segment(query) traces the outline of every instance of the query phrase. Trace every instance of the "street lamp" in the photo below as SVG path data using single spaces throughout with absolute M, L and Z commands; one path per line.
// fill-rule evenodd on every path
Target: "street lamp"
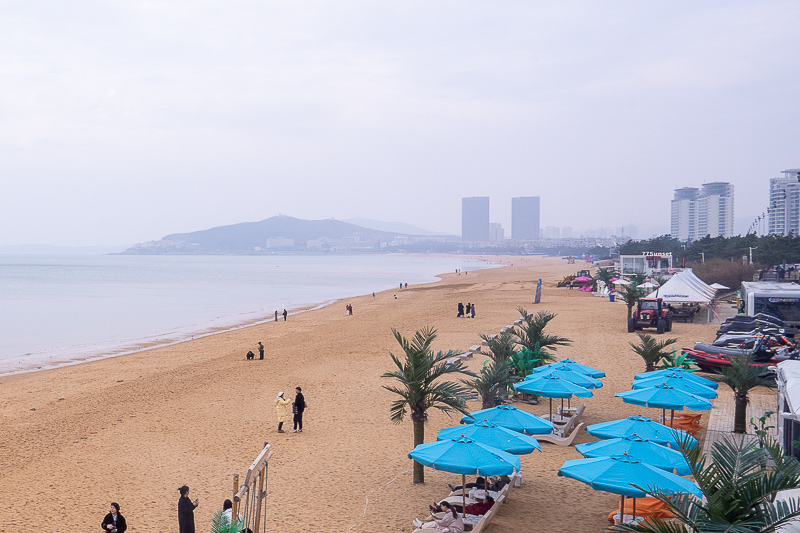
M 753 250 L 759 248 L 757 247 L 749 247 L 749 264 L 752 265 L 753 263 L 753 258 L 752 254 Z

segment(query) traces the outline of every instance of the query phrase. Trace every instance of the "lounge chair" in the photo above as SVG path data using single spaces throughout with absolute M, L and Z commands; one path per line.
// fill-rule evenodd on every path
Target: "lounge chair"
M 480 533 L 486 529 L 489 525 L 494 516 L 497 508 L 496 503 L 483 517 L 477 525 L 472 529 L 472 533 Z
M 584 424 L 582 423 L 577 424 L 579 425 L 568 428 L 564 428 L 569 430 L 565 437 L 561 437 L 554 433 L 545 435 L 535 435 L 536 440 L 540 442 L 547 442 L 563 446 L 570 446 L 574 441 L 580 429 Z M 572 426 L 569 422 L 566 426 Z
M 554 435 L 561 437 L 566 437 L 577 423 L 579 423 L 586 408 L 586 404 L 584 404 L 576 410 L 574 414 L 570 416 L 552 415 L 552 419 L 549 414 L 544 416 L 545 419 L 550 419 L 554 424 Z

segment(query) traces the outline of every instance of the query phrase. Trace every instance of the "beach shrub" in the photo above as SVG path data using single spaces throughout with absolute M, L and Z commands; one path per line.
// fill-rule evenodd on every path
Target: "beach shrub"
M 662 358 L 669 355 L 669 352 L 665 351 L 666 347 L 678 341 L 678 338 L 670 338 L 662 341 L 658 341 L 651 335 L 642 333 L 638 333 L 640 341 L 638 345 L 633 343 L 629 343 L 633 351 L 642 357 L 646 365 L 646 372 L 655 371 L 658 364 Z
M 782 526 L 800 517 L 800 500 L 793 498 L 785 502 L 774 501 L 777 492 L 796 488 L 800 483 L 800 465 L 795 457 L 784 456 L 778 443 L 767 438 L 762 447 L 754 447 L 746 437 L 727 436 L 721 441 L 714 443 L 708 457 L 687 436 L 678 444 L 692 471 L 692 476 L 703 494 L 703 498 L 672 496 L 655 492 L 653 496 L 662 501 L 676 517 L 669 520 L 650 517 L 641 524 L 612 526 L 611 531 L 662 533 L 715 532 L 748 532 L 771 533 L 780 530 Z M 637 487 L 644 490 L 648 487 Z
M 532 373 L 534 369 L 538 367 L 538 362 L 547 357 L 552 357 L 547 351 L 540 347 L 537 342 L 534 352 L 524 348 L 512 355 L 511 362 L 515 374 L 518 378 L 523 379 L 527 376 Z
M 516 337 L 516 345 L 533 352 L 541 348 L 546 348 L 552 350 L 557 350 L 558 346 L 568 346 L 572 341 L 568 338 L 543 333 L 545 328 L 557 315 L 553 313 L 543 310 L 536 313 L 536 315 L 531 315 L 523 308 L 518 308 L 523 323 L 513 328 L 513 332 Z M 547 352 L 540 356 L 537 366 L 556 361 L 555 357 Z
M 741 356 L 726 356 L 731 365 L 717 370 L 719 375 L 718 380 L 731 388 L 734 394 L 735 405 L 733 433 L 746 433 L 746 408 L 749 401 L 749 391 L 760 386 L 775 388 L 775 380 L 763 378 L 766 371 L 763 366 L 754 366 L 755 356 L 749 352 L 743 351 Z
M 494 407 L 500 403 L 501 396 L 507 395 L 508 387 L 518 379 L 514 375 L 514 368 L 509 360 L 491 360 L 490 358 L 482 368 L 480 373 L 473 380 L 462 380 L 463 383 L 476 391 L 481 398 L 482 408 L 486 409 Z
M 476 378 L 476 374 L 466 369 L 460 358 L 453 364 L 446 364 L 448 359 L 457 358 L 458 351 L 438 352 L 434 353 L 431 346 L 436 337 L 435 329 L 427 327 L 417 331 L 410 340 L 406 338 L 396 330 L 392 329 L 393 334 L 403 351 L 402 358 L 390 353 L 391 358 L 397 369 L 383 374 L 381 378 L 390 378 L 397 382 L 393 385 L 384 385 L 383 388 L 401 397 L 390 405 L 390 419 L 397 424 L 401 423 L 409 412 L 413 426 L 413 437 L 414 447 L 424 442 L 424 432 L 428 409 L 437 409 L 449 415 L 453 413 L 467 414 L 465 396 L 470 390 L 462 383 L 445 380 L 449 375 L 461 374 Z M 424 473 L 423 466 L 415 461 L 413 465 L 413 483 L 424 483 Z
M 217 510 L 212 518 L 211 533 L 240 533 L 244 527 L 244 523 L 242 517 L 232 522 L 225 514 L 223 510 Z
M 694 360 L 686 353 L 677 354 L 674 346 L 672 349 L 672 353 L 663 355 L 659 369 L 678 368 L 692 372 L 694 372 L 698 369 L 693 368 Z
M 482 348 L 480 353 L 489 357 L 495 361 L 505 361 L 511 358 L 515 351 L 515 338 L 513 332 L 507 330 L 494 336 L 481 334 L 480 337 L 487 345 L 488 352 L 484 352 Z

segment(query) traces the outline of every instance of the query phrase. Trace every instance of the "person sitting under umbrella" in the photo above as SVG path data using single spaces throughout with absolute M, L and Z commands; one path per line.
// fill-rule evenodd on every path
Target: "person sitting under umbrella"
M 443 518 L 439 519 L 435 519 L 429 522 L 423 523 L 420 519 L 415 519 L 414 525 L 420 529 L 415 531 L 431 530 L 430 529 L 442 531 L 446 533 L 464 533 L 464 524 L 461 517 L 449 502 L 444 501 L 440 504 L 445 514 Z
M 495 500 L 490 495 L 486 495 L 486 499 L 481 499 L 476 503 L 466 505 L 466 514 L 481 516 L 490 510 L 494 504 Z M 441 503 L 428 506 L 432 515 L 443 512 L 444 510 Z M 464 512 L 461 505 L 455 504 L 451 504 L 456 511 L 460 513 Z

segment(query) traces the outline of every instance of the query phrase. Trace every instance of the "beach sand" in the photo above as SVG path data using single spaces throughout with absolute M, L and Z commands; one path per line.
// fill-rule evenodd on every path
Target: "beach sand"
M 461 476 L 425 469 L 425 485 L 411 484 L 411 461 L 406 457 L 413 445 L 411 420 L 395 425 L 389 420 L 389 405 L 395 396 L 380 387 L 392 382 L 379 376 L 393 367 L 388 353 L 401 353 L 390 328 L 409 336 L 423 326 L 434 326 L 439 333 L 434 349 L 464 350 L 518 318 L 517 307 L 558 313 L 547 332 L 573 339 L 556 353 L 606 371 L 604 386 L 590 399 L 583 420 L 589 424 L 636 414 L 657 417 L 660 411 L 628 405 L 613 397 L 614 392 L 628 390 L 634 374 L 644 370 L 644 363 L 627 345 L 638 338 L 625 332 L 626 305 L 555 285 L 560 278 L 586 266 L 557 259 L 508 257 L 509 267 L 445 275 L 440 282 L 389 291 L 345 300 L 321 309 L 290 316 L 288 321 L 272 322 L 139 353 L 55 369 L 0 378 L 0 530 L 90 531 L 99 527 L 111 501 L 119 502 L 131 533 L 177 530 L 177 488 L 186 483 L 201 503 L 195 513 L 198 531 L 207 531 L 212 515 L 231 494 L 233 472 L 244 473 L 267 440 L 275 451 L 269 466 L 267 531 L 296 532 L 312 531 L 339 532 L 412 531 L 411 519 L 426 516 L 428 503 L 447 494 L 446 483 L 460 484 Z M 523 487 L 513 491 L 488 531 L 598 531 L 607 525 L 605 517 L 618 503 L 618 497 L 555 475 L 565 460 L 580 457 L 574 448 L 542 443 L 543 452 L 522 456 Z M 282 390 L 291 398 L 299 384 L 308 403 L 303 434 L 278 434 L 274 398 Z M 715 326 L 676 323 L 670 336 L 679 338 L 678 348 L 713 339 Z M 459 419 L 431 411 L 425 441 L 433 441 L 440 428 L 457 425 Z M 456 318 L 457 302 L 477 304 L 475 319 Z M 245 361 L 245 355 L 259 340 L 266 346 L 266 360 Z M 537 279 L 544 279 L 542 303 L 532 304 Z M 547 401 L 522 408 L 541 415 L 547 412 Z M 477 372 L 485 357 L 477 356 L 467 362 Z M 345 304 L 353 304 L 354 316 L 346 316 Z M 575 443 L 593 440 L 583 431 Z M 470 410 L 480 409 L 478 402 L 470 402 Z

